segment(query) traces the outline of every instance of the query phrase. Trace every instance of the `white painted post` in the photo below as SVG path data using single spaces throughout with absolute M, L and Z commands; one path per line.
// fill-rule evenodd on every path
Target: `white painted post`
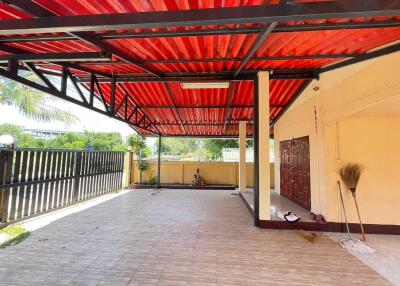
M 258 72 L 258 101 L 259 105 L 258 120 L 259 144 L 259 150 L 258 154 L 259 158 L 259 174 L 259 220 L 270 220 L 270 175 L 269 144 L 270 130 L 269 126 L 270 122 L 269 117 L 269 72 L 263 72 Z
M 246 188 L 246 121 L 240 121 L 239 124 L 239 191 L 244 193 L 247 189 Z

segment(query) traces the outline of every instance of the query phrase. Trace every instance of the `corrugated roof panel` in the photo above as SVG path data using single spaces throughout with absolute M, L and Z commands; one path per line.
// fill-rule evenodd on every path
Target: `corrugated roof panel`
M 220 62 L 207 62 L 205 61 L 201 63 L 176 63 L 148 64 L 147 66 L 152 68 L 154 70 L 163 73 L 190 72 L 209 72 L 230 71 L 234 71 L 238 69 L 240 65 L 240 61 Z M 244 66 L 243 70 L 268 69 L 313 69 L 328 65 L 340 60 L 336 58 L 337 59 L 317 59 L 295 60 L 266 60 L 250 61 Z
M 7 45 L 21 49 L 31 53 L 62 53 L 85 52 L 99 52 L 100 50 L 92 45 L 85 43 L 81 41 L 58 41 L 56 42 L 39 42 L 21 43 L 17 43 L 7 44 Z
M 179 111 L 181 115 L 182 121 L 186 123 L 222 123 L 224 122 L 225 110 L 227 109 L 220 108 L 218 109 L 214 108 L 210 109 L 204 108 L 200 109 L 196 109 L 190 108 L 192 109 L 179 109 Z
M 0 20 L 11 20 L 22 19 L 30 16 L 27 15 L 27 14 L 21 11 L 1 2 L 0 3 Z
M 227 104 L 229 93 L 229 88 L 223 89 L 182 89 L 180 82 L 171 82 L 168 83 L 175 102 L 177 106 L 194 105 L 223 105 Z
M 275 56 L 283 56 L 292 55 L 296 56 L 309 55 L 349 54 L 356 53 L 364 53 L 369 50 L 377 47 L 400 39 L 400 28 L 384 28 L 374 29 L 369 29 L 338 30 L 316 31 L 304 32 L 282 33 L 272 33 L 255 53 L 256 57 Z
M 175 125 L 171 126 L 161 125 L 163 126 L 158 126 L 158 128 L 162 134 L 175 135 L 180 135 L 184 134 L 184 130 L 179 126 Z
M 108 44 L 122 51 L 128 51 L 131 57 L 144 61 L 162 59 L 193 59 L 216 58 L 232 58 L 245 56 L 248 51 L 251 47 L 257 35 L 224 35 L 206 36 L 162 38 L 107 40 Z
M 179 121 L 177 117 L 176 113 L 177 112 L 172 109 L 165 109 L 149 108 L 145 108 L 144 111 L 147 114 L 152 118 L 155 123 L 178 123 Z
M 171 106 L 173 105 L 163 84 L 158 82 L 146 82 L 144 83 L 124 83 L 122 84 L 126 89 L 129 95 L 136 101 L 139 106 L 160 105 L 164 105 Z

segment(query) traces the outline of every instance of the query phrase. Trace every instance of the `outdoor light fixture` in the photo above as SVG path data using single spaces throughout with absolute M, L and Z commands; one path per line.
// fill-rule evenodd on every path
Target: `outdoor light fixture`
M 229 82 L 185 82 L 181 83 L 181 88 L 184 89 L 207 89 L 226 88 L 224 89 L 229 88 Z
M 0 145 L 2 145 L 4 147 L 12 147 L 14 143 L 14 138 L 10 135 L 1 135 L 0 138 Z

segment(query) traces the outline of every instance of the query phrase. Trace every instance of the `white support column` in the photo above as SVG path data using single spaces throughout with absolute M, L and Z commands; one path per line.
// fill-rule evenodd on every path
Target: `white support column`
M 258 104 L 259 108 L 258 113 L 258 159 L 259 167 L 258 165 L 259 187 L 259 220 L 270 220 L 270 176 L 269 143 L 270 131 L 269 124 L 270 126 L 269 111 L 269 72 L 258 72 Z
M 247 190 L 246 185 L 246 134 L 246 121 L 240 121 L 239 124 L 239 154 L 239 170 L 238 168 L 239 174 L 239 190 L 240 192 L 244 192 Z

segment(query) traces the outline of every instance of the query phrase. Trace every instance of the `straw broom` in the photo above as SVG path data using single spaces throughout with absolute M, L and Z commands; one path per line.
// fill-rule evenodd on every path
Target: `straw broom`
M 354 200 L 360 224 L 362 235 L 362 240 L 366 240 L 365 234 L 357 202 L 356 195 L 356 191 L 359 180 L 361 175 L 363 171 L 363 167 L 360 165 L 356 163 L 349 163 L 344 166 L 339 170 L 339 174 L 342 180 L 346 186 L 351 192 Z

